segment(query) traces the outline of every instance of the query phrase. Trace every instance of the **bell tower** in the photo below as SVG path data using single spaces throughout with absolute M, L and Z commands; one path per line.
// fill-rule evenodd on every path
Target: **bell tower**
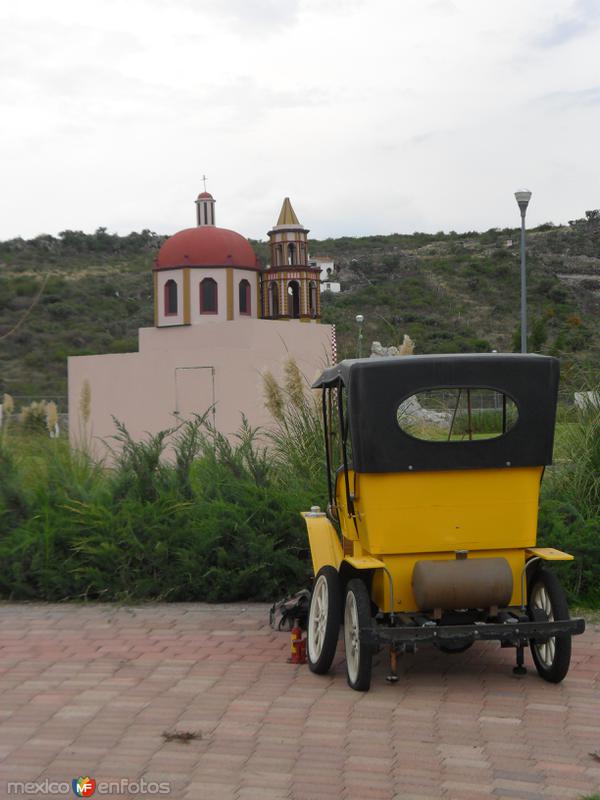
M 291 204 L 290 199 L 285 197 L 276 225 L 268 232 L 272 265 L 263 273 L 262 291 L 263 317 L 270 319 L 298 319 L 305 322 L 320 320 L 320 268 L 310 266 L 308 260 L 308 230 L 301 225 Z

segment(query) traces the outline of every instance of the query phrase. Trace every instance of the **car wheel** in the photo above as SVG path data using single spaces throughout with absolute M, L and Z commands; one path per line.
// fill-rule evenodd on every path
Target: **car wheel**
M 309 667 L 312 672 L 319 674 L 324 674 L 328 672 L 334 659 L 339 635 L 341 615 L 341 585 L 339 575 L 336 569 L 330 566 L 324 566 L 318 573 L 314 582 L 308 616 L 307 633 L 307 651 Z
M 530 619 L 566 620 L 570 618 L 567 601 L 564 592 L 558 579 L 554 574 L 544 569 L 540 569 L 533 577 L 528 600 Z M 571 654 L 571 634 L 564 634 L 550 637 L 544 642 L 530 641 L 531 652 L 538 674 L 548 682 L 557 683 L 563 680 L 569 669 Z
M 344 636 L 346 655 L 346 664 L 347 680 L 350 687 L 358 691 L 367 691 L 370 687 L 372 667 L 372 650 L 361 641 L 361 629 L 369 628 L 372 624 L 370 597 L 363 581 L 358 578 L 348 581 L 344 612 Z

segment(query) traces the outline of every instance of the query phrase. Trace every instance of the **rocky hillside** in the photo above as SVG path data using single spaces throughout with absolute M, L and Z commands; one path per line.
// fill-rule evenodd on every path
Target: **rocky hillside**
M 513 349 L 518 332 L 519 286 L 519 233 L 515 229 L 492 230 L 485 233 L 415 234 L 332 239 L 311 242 L 311 254 L 332 256 L 343 290 L 340 295 L 323 294 L 323 319 L 337 324 L 340 356 L 354 356 L 357 348 L 356 313 L 364 314 L 364 342 L 379 340 L 386 344 L 397 344 L 406 332 L 417 342 L 417 352 L 463 352 Z M 41 236 L 29 241 L 17 239 L 0 243 L 0 394 L 8 392 L 17 397 L 65 398 L 66 390 L 66 356 L 71 355 L 136 350 L 138 327 L 152 324 L 151 262 L 164 238 L 148 230 L 121 238 L 101 228 L 93 234 L 65 230 L 59 237 Z M 587 216 L 562 227 L 546 224 L 528 233 L 529 258 L 530 349 L 561 355 L 566 363 L 598 363 L 600 351 L 600 212 L 588 212 Z M 265 242 L 252 242 L 266 264 L 269 254 Z

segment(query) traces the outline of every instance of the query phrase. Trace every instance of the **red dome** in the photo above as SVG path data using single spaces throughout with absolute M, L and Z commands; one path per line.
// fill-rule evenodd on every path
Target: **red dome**
M 203 191 L 198 195 L 198 199 L 209 199 L 213 200 L 214 199 L 211 194 L 205 191 Z
M 260 270 L 256 256 L 247 239 L 233 231 L 213 226 L 202 226 L 183 230 L 170 237 L 160 249 L 156 260 L 155 269 L 163 269 L 188 266 L 212 267 L 219 266 L 225 267 L 232 266 Z

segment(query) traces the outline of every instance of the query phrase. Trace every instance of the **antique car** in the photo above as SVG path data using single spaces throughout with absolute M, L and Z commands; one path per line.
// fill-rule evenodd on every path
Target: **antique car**
M 545 466 L 551 464 L 559 377 L 559 361 L 541 355 L 471 354 L 411 356 L 346 360 L 324 371 L 312 388 L 321 389 L 329 499 L 326 513 L 316 506 L 304 514 L 315 575 L 307 625 L 307 659 L 313 673 L 326 673 L 332 664 L 343 625 L 347 680 L 351 688 L 364 692 L 370 688 L 373 654 L 389 647 L 389 682 L 397 681 L 397 656 L 429 642 L 445 653 L 460 653 L 480 640 L 498 640 L 502 647 L 516 648 L 515 674 L 525 674 L 524 657 L 527 644 L 539 675 L 548 682 L 560 682 L 569 670 L 572 635 L 584 632 L 584 620 L 570 618 L 564 592 L 550 562 L 572 560 L 571 554 L 536 545 L 539 493 Z

